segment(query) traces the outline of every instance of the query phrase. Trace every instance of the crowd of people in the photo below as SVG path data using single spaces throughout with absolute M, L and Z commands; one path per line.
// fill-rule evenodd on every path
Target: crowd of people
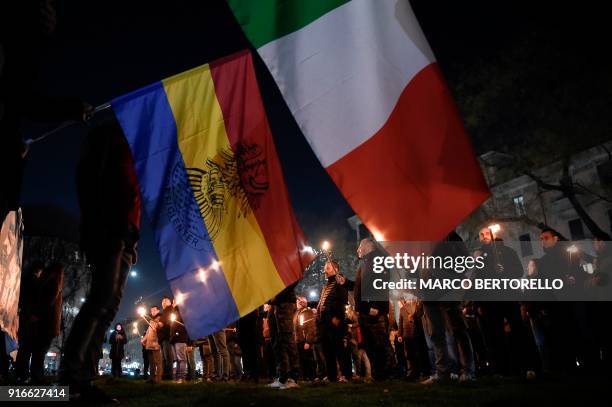
M 360 293 L 371 277 L 372 258 L 382 253 L 373 240 L 364 238 L 358 249 L 360 264 L 353 281 L 346 278 L 338 262 L 328 257 L 323 270 L 326 279 L 317 301 L 311 302 L 295 293 L 296 283 L 288 287 L 267 303 L 230 326 L 207 337 L 194 340 L 189 338 L 176 303 L 166 296 L 161 307 L 151 306 L 148 328 L 142 339 L 146 378 L 154 384 L 164 379 L 182 382 L 196 379 L 195 352 L 199 352 L 202 363 L 202 379 L 206 381 L 270 381 L 269 387 L 283 389 L 296 387 L 303 381 L 317 383 L 359 381 L 368 382 L 402 378 L 427 384 L 442 382 L 468 382 L 485 375 L 516 376 L 534 379 L 539 375 L 607 372 L 610 368 L 610 329 L 599 319 L 610 307 L 609 303 L 597 302 L 459 301 L 422 301 L 413 296 L 399 297 L 399 312 L 395 313 L 391 301 L 371 298 Z M 612 250 L 609 243 L 595 238 L 594 247 L 597 253 L 594 273 L 586 273 L 567 252 L 567 245 L 554 230 L 544 229 L 539 236 L 545 253 L 525 270 L 516 252 L 493 234 L 488 227 L 480 231 L 480 247 L 476 253 L 485 259 L 485 268 L 478 273 L 515 278 L 540 278 L 544 276 L 564 279 L 569 284 L 595 285 L 607 280 L 611 270 Z M 449 239 L 461 242 L 454 233 Z

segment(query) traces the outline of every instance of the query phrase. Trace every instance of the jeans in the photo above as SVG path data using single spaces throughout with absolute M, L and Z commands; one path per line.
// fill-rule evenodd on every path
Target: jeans
M 117 312 L 120 304 L 130 268 L 136 257 L 136 242 L 118 238 L 115 240 L 98 242 L 87 246 L 94 248 L 87 255 L 92 268 L 92 279 L 91 288 L 85 302 L 75 320 L 65 344 L 65 350 L 62 358 L 60 370 L 60 383 L 68 385 L 89 385 L 95 374 L 105 335 Z
M 461 365 L 462 373 L 469 375 L 473 375 L 475 369 L 471 342 L 467 332 L 467 327 L 465 322 L 461 313 L 460 304 L 455 302 L 424 302 L 424 314 L 427 322 L 428 333 L 434 349 L 436 373 L 441 377 L 446 378 L 450 376 L 452 365 L 446 334 L 447 329 L 451 331 L 455 340 L 459 353 L 459 361 Z
M 185 380 L 187 371 L 187 360 L 186 347 L 186 343 L 174 343 L 173 347 L 176 363 L 177 361 L 176 374 L 176 380 Z
M 172 380 L 173 376 L 173 364 L 176 360 L 176 356 L 174 351 L 174 347 L 169 340 L 162 340 L 161 343 L 161 349 L 163 365 L 163 374 L 162 376 L 164 380 Z
M 148 361 L 149 369 L 149 380 L 156 382 L 160 382 L 162 378 L 163 369 L 162 364 L 162 359 L 161 350 L 147 350 Z
M 298 380 L 299 376 L 299 361 L 293 328 L 293 320 L 296 310 L 296 303 L 282 303 L 273 307 L 273 315 L 275 319 L 276 328 L 275 337 L 273 340 L 273 345 L 279 379 L 281 383 L 285 383 L 289 377 L 294 380 Z
M 226 336 L 225 331 L 222 329 L 213 334 L 213 339 L 216 350 L 215 356 L 217 361 L 218 370 L 217 368 L 217 378 L 220 380 L 229 380 L 230 370 L 230 357 L 226 341 Z
M 389 341 L 388 324 L 388 319 L 386 315 L 373 317 L 369 316 L 359 316 L 359 323 L 363 338 L 363 342 L 366 352 L 371 363 L 373 377 L 378 380 L 385 379 L 392 367 L 393 352 Z
M 197 375 L 196 370 L 195 354 L 193 346 L 188 346 L 186 349 L 187 361 L 187 365 L 188 369 L 187 376 L 188 380 L 195 380 Z
M 199 345 L 200 356 L 202 363 L 202 377 L 205 379 L 211 379 L 215 377 L 214 360 L 214 356 L 211 347 L 211 342 L 209 338 L 206 338 L 204 342 Z

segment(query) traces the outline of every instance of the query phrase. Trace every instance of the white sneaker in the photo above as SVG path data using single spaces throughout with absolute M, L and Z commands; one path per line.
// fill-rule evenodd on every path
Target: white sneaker
M 338 382 L 339 383 L 348 383 L 348 381 L 346 377 L 342 375 L 342 376 L 339 377 Z
M 289 378 L 285 384 L 282 384 L 280 388 L 281 390 L 293 388 L 297 388 L 299 387 L 298 383 L 293 380 L 294 379 Z
M 276 388 L 277 389 L 282 387 L 284 385 L 278 380 L 280 379 L 276 378 L 275 381 L 267 385 L 267 387 L 274 388 Z
M 451 381 L 455 381 L 459 380 L 459 375 L 455 373 L 450 373 L 450 379 Z

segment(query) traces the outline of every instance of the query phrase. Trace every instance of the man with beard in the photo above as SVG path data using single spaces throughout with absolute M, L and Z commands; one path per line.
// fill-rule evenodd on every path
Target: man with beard
M 345 308 L 348 303 L 348 292 L 339 281 L 347 282 L 343 279 L 338 278 L 339 264 L 334 261 L 328 261 L 324 267 L 325 276 L 327 280 L 321 291 L 319 302 L 317 306 L 317 326 L 320 332 L 320 336 L 324 354 L 328 380 L 334 382 L 336 381 L 344 383 L 352 376 L 348 351 L 344 347 L 344 338 L 347 332 L 347 326 L 345 322 Z M 342 375 L 338 378 L 337 369 L 336 365 L 340 365 Z
M 575 369 L 577 361 L 582 362 L 582 366 L 590 365 L 595 357 L 589 354 L 589 347 L 584 345 L 589 341 L 590 330 L 586 316 L 586 310 L 584 302 L 551 301 L 543 305 L 540 313 L 545 315 L 548 328 L 546 343 L 550 344 L 550 352 L 553 363 L 552 368 L 556 370 L 567 372 Z M 540 238 L 544 254 L 537 262 L 536 276 L 540 278 L 553 279 L 562 279 L 564 283 L 564 289 L 572 289 L 584 286 L 584 278 L 571 255 L 567 250 L 568 246 L 565 242 L 561 241 L 561 237 L 555 230 L 547 228 L 541 231 Z
M 394 356 L 389 340 L 389 307 L 388 292 L 374 291 L 373 284 L 374 279 L 381 279 L 388 282 L 388 275 L 386 271 L 379 274 L 373 273 L 374 257 L 386 256 L 376 245 L 371 238 L 366 238 L 361 241 L 357 250 L 357 254 L 360 260 L 360 265 L 356 274 L 355 282 L 345 281 L 343 277 L 340 280 L 350 292 L 353 287 L 356 309 L 359 314 L 359 324 L 362 333 L 365 350 L 372 364 L 372 375 L 375 380 L 382 380 L 386 379 L 391 369 Z
M 532 377 L 534 366 L 530 366 L 528 359 L 528 333 L 522 320 L 519 303 L 515 301 L 481 301 L 476 304 L 478 312 L 480 325 L 485 339 L 485 345 L 487 349 L 488 359 L 491 364 L 491 371 L 498 374 L 523 373 Z M 484 267 L 476 272 L 478 278 L 500 278 L 519 279 L 523 277 L 523 269 L 522 264 L 516 252 L 504 244 L 503 240 L 498 238 L 489 227 L 483 227 L 478 234 L 481 244 L 481 255 L 484 259 Z M 508 348 L 506 348 L 505 320 L 509 324 L 510 330 Z M 511 364 L 516 360 L 516 365 Z M 497 295 L 493 291 L 492 295 Z

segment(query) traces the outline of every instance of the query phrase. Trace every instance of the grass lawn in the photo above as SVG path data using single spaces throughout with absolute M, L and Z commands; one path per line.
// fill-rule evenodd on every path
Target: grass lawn
M 584 407 L 612 405 L 610 394 L 612 382 L 601 379 L 584 379 L 542 380 L 527 382 L 516 379 L 483 379 L 471 384 L 457 384 L 428 386 L 400 381 L 368 384 L 358 383 L 318 385 L 304 384 L 298 389 L 280 390 L 268 389 L 264 385 L 244 384 L 196 383 L 182 384 L 166 383 L 155 385 L 145 383 L 141 380 L 115 380 L 102 378 L 97 384 L 111 395 L 119 399 L 121 405 L 172 406 L 204 405 L 211 406 L 282 406 L 286 407 L 313 406 L 331 406 L 335 407 L 354 406 L 547 406 L 571 405 Z

